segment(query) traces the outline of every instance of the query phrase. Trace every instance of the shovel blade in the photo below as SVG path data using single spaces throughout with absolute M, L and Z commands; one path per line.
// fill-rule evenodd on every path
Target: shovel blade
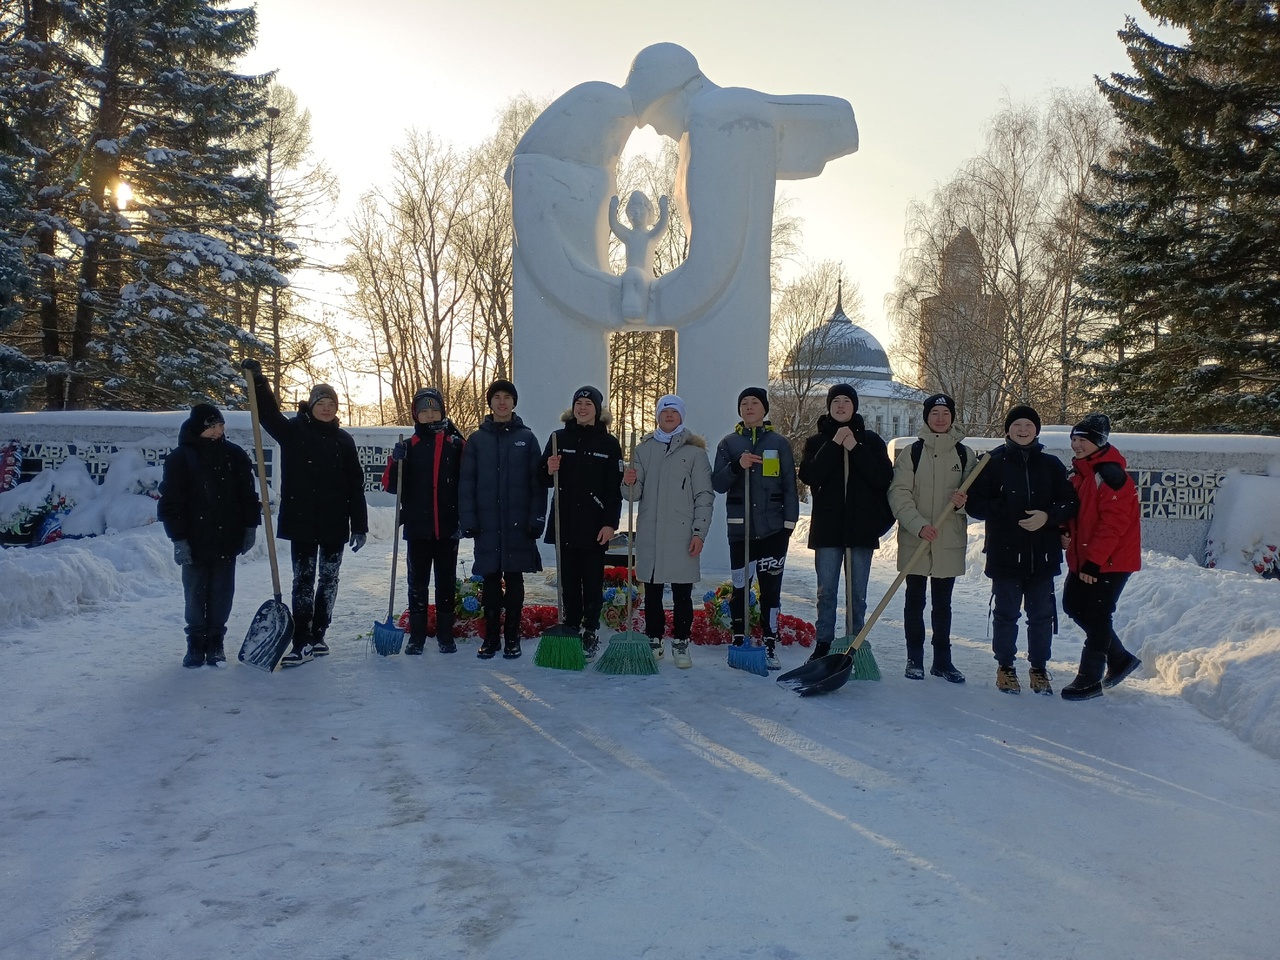
M 853 658 L 848 654 L 832 654 L 804 664 L 779 676 L 776 681 L 791 688 L 801 696 L 809 696 L 833 691 L 844 685 L 849 679 L 853 664 Z
M 279 600 L 268 600 L 262 604 L 252 620 L 238 657 L 241 662 L 268 672 L 277 670 L 293 638 L 294 622 L 289 607 Z

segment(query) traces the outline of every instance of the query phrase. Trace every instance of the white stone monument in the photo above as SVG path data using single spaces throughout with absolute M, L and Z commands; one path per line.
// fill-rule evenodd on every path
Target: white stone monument
M 538 117 L 518 145 L 506 176 L 514 198 L 514 379 L 520 391 L 520 416 L 541 436 L 547 436 L 576 387 L 590 382 L 608 393 L 608 335 L 615 330 L 640 328 L 677 330 L 676 390 L 686 402 L 689 428 L 706 436 L 711 446 L 737 422 L 735 400 L 742 386 L 767 384 L 770 304 L 770 249 L 776 180 L 816 177 L 827 161 L 857 150 L 857 128 L 849 102 L 826 96 L 775 96 L 748 89 L 719 87 L 703 76 L 693 55 L 678 45 L 663 42 L 639 51 L 622 88 L 596 80 L 565 92 Z M 606 251 L 612 222 L 616 226 L 616 163 L 632 131 L 646 124 L 679 143 L 680 159 L 673 199 L 689 233 L 689 253 L 684 263 L 655 281 L 644 245 L 650 229 L 641 214 L 631 220 L 627 273 L 613 274 Z

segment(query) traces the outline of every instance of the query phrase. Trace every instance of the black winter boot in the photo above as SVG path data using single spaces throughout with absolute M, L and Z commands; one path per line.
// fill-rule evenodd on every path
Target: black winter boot
M 1102 696 L 1103 692 L 1102 678 L 1106 667 L 1106 655 L 1087 651 L 1083 651 L 1080 665 L 1076 678 L 1061 689 L 1061 697 L 1066 700 L 1077 701 L 1090 699 Z
M 1105 675 L 1102 680 L 1102 687 L 1107 688 L 1114 687 L 1125 679 L 1141 665 L 1141 660 L 1136 656 L 1128 651 L 1124 651 L 1113 659 L 1109 650 L 1108 655 L 1108 664 Z
M 520 658 L 522 654 L 520 637 L 519 633 L 520 621 L 518 614 L 513 616 L 508 612 L 504 625 L 504 637 L 503 658 L 511 660 Z
M 206 642 L 204 636 L 192 636 L 187 638 L 187 650 L 183 660 L 183 666 L 187 668 L 202 667 L 205 663 L 205 646 Z
M 477 653 L 478 659 L 492 659 L 497 653 L 500 646 L 501 628 L 499 616 L 486 614 L 485 621 L 485 637 Z
M 951 650 L 949 642 L 945 644 L 941 644 L 935 641 L 933 645 L 933 661 L 929 671 L 932 676 L 943 678 L 951 683 L 961 684 L 965 682 L 965 676 L 953 664 L 951 656 Z
M 224 665 L 226 661 L 223 636 L 220 633 L 218 636 L 209 638 L 206 644 L 205 653 L 205 661 L 208 666 L 215 667 L 220 667 Z
M 816 642 L 813 651 L 806 662 L 811 662 L 822 658 L 830 654 L 831 642 Z

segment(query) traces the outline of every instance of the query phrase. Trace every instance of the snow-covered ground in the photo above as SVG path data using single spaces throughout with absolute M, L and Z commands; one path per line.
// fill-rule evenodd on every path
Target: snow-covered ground
M 470 643 L 453 656 L 377 658 L 358 637 L 386 615 L 391 511 L 376 508 L 369 547 L 345 560 L 330 658 L 270 676 L 245 667 L 182 669 L 181 587 L 159 525 L 33 549 L 0 550 L 0 878 L 0 957 L 29 958 L 705 958 L 1274 958 L 1280 927 L 1273 905 L 1280 857 L 1280 584 L 1149 554 L 1120 602 L 1119 632 L 1145 667 L 1102 699 L 1082 703 L 997 693 L 986 628 L 988 594 L 976 531 L 956 599 L 957 661 L 970 683 L 904 681 L 899 599 L 890 606 L 870 639 L 885 678 L 803 701 L 773 682 L 725 667 L 723 648 L 694 648 L 694 669 L 636 678 L 543 670 L 523 660 L 479 662 Z M 232 649 L 271 586 L 262 544 L 240 565 Z M 813 617 L 812 556 L 797 536 L 786 577 L 786 612 Z M 1072 677 L 1082 635 L 1064 619 L 1052 666 L 1056 688 Z M 894 577 L 892 546 L 878 554 L 870 590 L 874 602 Z M 808 651 L 786 648 L 783 667 L 798 665 Z

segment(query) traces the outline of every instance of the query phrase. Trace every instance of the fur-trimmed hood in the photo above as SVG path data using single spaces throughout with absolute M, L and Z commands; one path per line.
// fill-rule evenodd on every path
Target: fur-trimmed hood
M 707 442 L 704 437 L 686 429 L 679 436 L 683 436 L 683 442 L 690 445 L 703 449 L 707 449 Z M 654 438 L 654 434 L 652 431 L 643 435 L 640 442 L 642 443 Z
M 597 418 L 596 423 L 607 428 L 612 422 L 612 416 L 608 408 L 607 404 L 602 406 Z M 575 422 L 572 406 L 563 412 L 560 417 L 560 421 L 566 425 Z

